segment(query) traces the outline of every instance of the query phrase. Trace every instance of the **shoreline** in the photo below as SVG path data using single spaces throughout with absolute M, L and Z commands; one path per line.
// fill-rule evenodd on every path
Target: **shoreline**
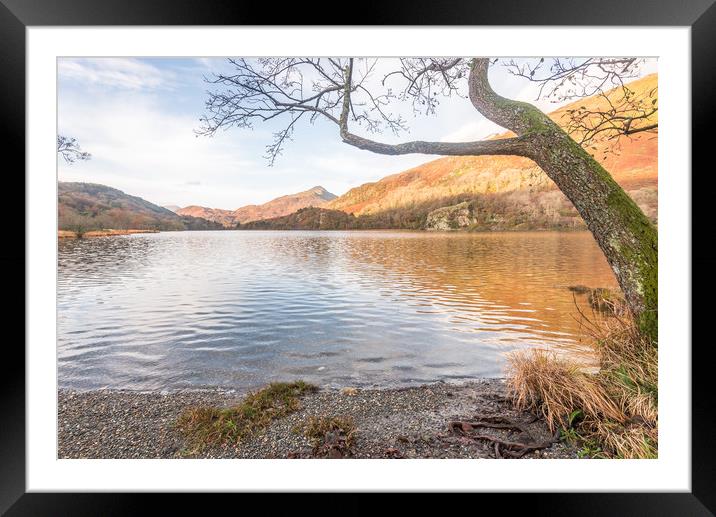
M 83 233 L 82 238 L 89 238 L 118 236 L 136 234 L 171 232 L 219 232 L 232 231 L 255 232 L 311 232 L 334 233 L 419 233 L 429 235 L 458 235 L 481 234 L 512 234 L 557 233 L 564 234 L 588 232 L 587 228 L 517 228 L 495 229 L 486 228 L 472 229 L 436 230 L 420 228 L 416 229 L 400 228 L 343 229 L 299 229 L 293 228 L 275 229 L 235 228 L 227 227 L 222 229 L 184 230 L 141 230 L 137 229 L 121 230 L 94 230 Z M 58 230 L 58 239 L 77 239 L 77 233 L 69 230 Z
M 124 235 L 147 233 L 159 233 L 159 230 L 125 229 L 127 230 L 108 229 L 103 230 L 93 230 L 82 233 L 82 238 L 87 238 L 102 237 Z M 58 239 L 79 238 L 77 232 L 66 230 L 58 230 Z
M 542 227 L 528 228 L 460 228 L 445 230 L 439 230 L 423 228 L 362 228 L 340 229 L 321 229 L 299 228 L 230 228 L 224 230 L 252 232 L 280 232 L 284 231 L 293 232 L 368 232 L 416 232 L 430 234 L 463 234 L 518 233 L 570 233 L 589 232 L 588 228 L 584 227 L 562 227 L 546 228 Z
M 535 442 L 548 439 L 551 435 L 545 423 L 528 413 L 515 410 L 507 399 L 504 381 L 500 379 L 481 379 L 457 384 L 441 382 L 410 387 L 375 389 L 321 387 L 317 392 L 302 396 L 298 410 L 275 420 L 240 443 L 210 446 L 198 454 L 188 452 L 184 438 L 174 426 L 178 417 L 186 408 L 201 406 L 227 407 L 238 403 L 246 393 L 223 389 L 161 391 L 96 390 L 88 391 L 58 389 L 58 458 L 312 458 L 311 442 L 298 430 L 312 417 L 348 417 L 354 422 L 356 430 L 354 442 L 347 457 L 356 458 L 496 458 L 494 444 L 450 431 L 450 421 L 473 419 L 486 415 L 504 417 L 522 423 Z M 549 447 L 526 453 L 523 458 L 577 458 L 577 449 L 558 440 Z M 489 429 L 489 433 L 502 439 L 520 440 L 515 431 Z

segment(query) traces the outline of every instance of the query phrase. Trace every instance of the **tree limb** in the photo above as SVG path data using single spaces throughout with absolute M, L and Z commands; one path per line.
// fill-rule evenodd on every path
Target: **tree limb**
M 446 142 L 412 141 L 396 144 L 387 144 L 362 137 L 349 132 L 348 125 L 351 103 L 353 64 L 353 59 L 349 59 L 344 74 L 343 106 L 339 122 L 342 141 L 357 148 L 385 155 L 421 154 L 450 155 L 460 156 L 469 155 L 513 155 L 529 157 L 531 148 L 529 137 L 521 137 L 480 141 L 450 143 Z
M 535 132 L 541 128 L 556 128 L 556 124 L 544 113 L 531 104 L 506 98 L 499 95 L 492 89 L 488 79 L 488 71 L 490 64 L 490 58 L 474 58 L 471 64 L 471 69 L 468 79 L 468 91 L 470 100 L 476 109 L 487 118 L 501 126 L 511 130 L 520 136 Z
M 626 129 L 624 132 L 625 135 L 630 135 L 646 131 L 652 131 L 658 128 L 658 123 L 654 123 L 656 124 L 652 124 L 645 126 L 641 127 L 632 129 Z
M 364 138 L 341 129 L 341 137 L 344 142 L 357 148 L 387 155 L 420 154 L 446 155 L 457 156 L 500 155 L 513 155 L 527 157 L 531 157 L 531 138 L 527 136 L 483 141 L 461 142 L 447 142 L 411 141 L 398 144 L 387 144 Z

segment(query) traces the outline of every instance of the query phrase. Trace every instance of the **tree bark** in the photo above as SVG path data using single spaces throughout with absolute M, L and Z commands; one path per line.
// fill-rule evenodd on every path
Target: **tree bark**
M 658 340 L 658 263 L 657 230 L 636 204 L 601 165 L 545 114 L 530 104 L 506 99 L 493 92 L 488 80 L 489 59 L 473 59 L 469 80 L 469 96 L 475 108 L 489 119 L 530 141 L 529 157 L 537 163 L 574 205 L 605 255 L 617 279 L 640 331 L 656 344 Z

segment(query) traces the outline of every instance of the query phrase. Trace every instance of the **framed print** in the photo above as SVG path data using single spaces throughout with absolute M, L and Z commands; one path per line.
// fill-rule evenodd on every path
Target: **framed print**
M 462 2 L 439 9 L 425 2 L 387 6 L 378 14 L 360 10 L 342 23 L 262 10 L 251 4 L 107 3 L 2 1 L 6 93 L 3 102 L 7 149 L 22 149 L 25 199 L 25 350 L 15 346 L 5 382 L 6 422 L 2 432 L 2 509 L 10 514 L 133 512 L 144 499 L 76 492 L 530 492 L 514 502 L 552 514 L 642 513 L 710 515 L 715 509 L 706 347 L 693 344 L 692 316 L 708 305 L 692 303 L 691 279 L 713 261 L 692 256 L 691 245 L 710 233 L 705 189 L 693 190 L 691 168 L 705 155 L 714 73 L 711 63 L 716 12 L 710 2 L 610 5 L 509 3 L 488 7 Z M 19 271 L 21 251 L 7 252 L 7 267 Z

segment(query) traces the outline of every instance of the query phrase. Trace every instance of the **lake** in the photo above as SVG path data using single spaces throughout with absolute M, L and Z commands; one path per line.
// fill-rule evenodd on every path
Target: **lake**
M 91 389 L 104 387 L 143 390 L 216 387 L 247 389 L 278 380 L 302 379 L 322 385 L 385 387 L 502 376 L 507 352 L 531 347 L 550 348 L 568 353 L 580 350 L 585 339 L 569 284 L 611 288 L 617 285 L 606 261 L 589 232 L 556 233 L 292 232 L 215 231 L 211 232 L 172 232 L 60 241 L 58 260 L 58 372 L 60 388 Z

